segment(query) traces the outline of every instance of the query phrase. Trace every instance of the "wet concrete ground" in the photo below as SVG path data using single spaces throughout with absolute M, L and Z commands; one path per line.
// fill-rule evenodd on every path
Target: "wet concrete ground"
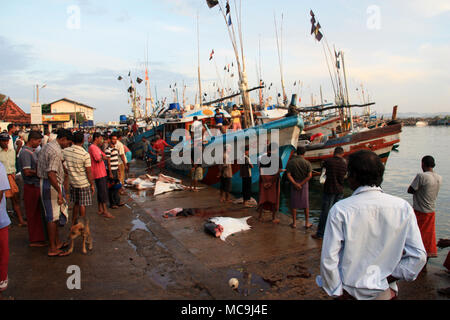
M 275 226 L 269 222 L 260 223 L 256 219 L 257 215 L 254 209 L 247 209 L 240 205 L 219 203 L 219 191 L 207 187 L 198 193 L 183 191 L 170 193 L 156 197 L 151 196 L 151 192 L 128 191 L 128 196 L 123 196 L 123 200 L 127 200 L 127 206 L 113 211 L 116 220 L 107 220 L 96 215 L 96 205 L 88 210 L 94 242 L 94 250 L 86 255 L 81 254 L 81 240 L 77 239 L 74 252 L 70 257 L 48 258 L 46 248 L 29 248 L 27 230 L 13 225 L 10 231 L 10 263 L 9 270 L 10 286 L 5 294 L 19 300 L 26 299 L 75 299 L 79 300 L 128 299 L 147 299 L 152 300 L 175 299 L 209 300 L 214 299 L 252 300 L 259 299 L 286 299 L 291 300 L 314 299 L 330 299 L 315 285 L 315 277 L 319 272 L 321 243 L 311 239 L 314 230 L 304 230 L 300 222 L 297 230 L 290 229 L 290 217 L 280 215 L 281 223 Z M 437 293 L 437 288 L 450 287 L 450 276 L 442 269 L 429 267 L 428 272 L 422 275 L 413 283 L 400 282 L 400 299 L 448 299 Z M 252 216 L 249 222 L 253 229 L 229 237 L 226 242 L 213 238 L 203 231 L 203 222 L 211 216 L 244 217 Z M 78 265 L 81 270 L 81 290 L 68 290 L 66 282 L 70 275 L 65 272 L 70 265 Z M 163 218 L 163 212 L 176 207 L 201 209 L 192 217 Z M 232 291 L 228 284 L 229 278 L 239 278 L 240 286 L 238 291 Z M 138 175 L 144 173 L 137 163 L 134 170 Z M 60 230 L 64 239 L 68 232 L 67 227 Z M 270 221 L 270 213 L 264 218 Z

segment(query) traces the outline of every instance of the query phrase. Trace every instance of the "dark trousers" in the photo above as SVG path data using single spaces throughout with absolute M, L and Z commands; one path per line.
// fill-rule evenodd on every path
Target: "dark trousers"
M 114 187 L 110 188 L 109 188 L 108 192 L 110 207 L 117 206 L 121 203 L 120 202 L 119 189 L 115 189 Z
M 251 198 L 252 190 L 251 192 L 252 186 L 252 178 L 250 177 L 242 177 L 242 189 L 243 197 L 244 201 L 247 201 L 251 199 Z
M 337 202 L 343 199 L 343 194 L 332 194 L 324 193 L 323 196 L 322 204 L 322 208 L 317 234 L 318 237 L 323 237 L 324 235 L 326 225 L 328 216 L 330 210 L 334 205 Z
M 113 185 L 109 188 L 108 189 L 108 195 L 109 199 L 110 207 L 117 206 L 119 206 L 120 202 L 119 188 L 118 188 L 114 185 Z M 113 177 L 113 181 L 116 182 L 121 183 L 119 182 L 118 181 L 118 174 L 117 170 L 112 170 Z

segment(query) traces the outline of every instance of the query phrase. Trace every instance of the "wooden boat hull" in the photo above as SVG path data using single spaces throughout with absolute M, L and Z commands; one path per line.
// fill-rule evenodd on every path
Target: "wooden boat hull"
M 324 145 L 314 146 L 308 146 L 305 158 L 311 162 L 313 169 L 318 171 L 321 169 L 322 163 L 325 160 L 333 157 L 335 148 L 341 146 L 344 150 L 344 156 L 346 157 L 360 150 L 370 150 L 376 153 L 384 163 L 386 163 L 391 152 L 396 144 L 400 143 L 400 135 L 402 131 L 402 125 L 399 123 L 395 123 L 381 128 L 377 128 L 357 133 L 350 134 L 341 138 L 334 139 L 327 141 Z

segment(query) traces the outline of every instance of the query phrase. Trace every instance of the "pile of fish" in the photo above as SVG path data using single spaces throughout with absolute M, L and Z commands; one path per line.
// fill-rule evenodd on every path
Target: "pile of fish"
M 137 190 L 145 190 L 154 189 L 154 196 L 160 195 L 168 192 L 188 189 L 188 187 L 183 186 L 181 180 L 161 174 L 158 176 L 152 176 L 148 175 L 139 176 L 138 178 L 126 179 L 126 187 L 133 188 Z

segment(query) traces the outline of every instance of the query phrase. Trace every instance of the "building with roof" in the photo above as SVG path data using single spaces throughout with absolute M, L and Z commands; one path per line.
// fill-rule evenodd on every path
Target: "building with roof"
M 46 104 L 42 105 L 42 109 L 43 123 L 46 125 L 51 125 L 54 127 L 77 127 L 79 126 L 90 127 L 94 126 L 94 112 L 95 108 L 66 98 L 65 98 Z
M 25 126 L 31 126 L 31 115 L 25 112 L 15 103 L 8 97 L 0 106 L 0 121 L 3 121 L 5 123 L 11 123 L 16 125 Z

